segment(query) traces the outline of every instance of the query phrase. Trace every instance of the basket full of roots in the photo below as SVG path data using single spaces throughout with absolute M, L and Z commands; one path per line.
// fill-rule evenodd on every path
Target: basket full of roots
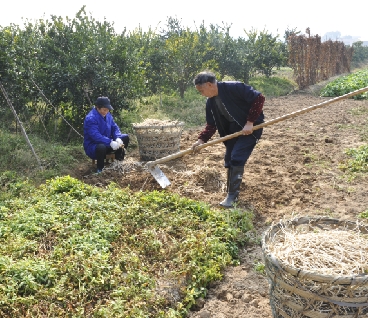
M 265 263 L 265 267 L 270 286 L 270 304 L 274 318 L 295 318 L 314 317 L 318 318 L 339 317 L 368 317 L 368 229 L 366 224 L 323 217 L 319 218 L 300 217 L 273 225 L 264 234 L 262 240 L 262 250 Z
M 134 123 L 133 126 L 137 139 L 139 150 L 141 161 L 149 161 L 158 159 L 180 151 L 180 140 L 184 125 L 183 122 L 167 120 L 146 119 L 143 123 Z

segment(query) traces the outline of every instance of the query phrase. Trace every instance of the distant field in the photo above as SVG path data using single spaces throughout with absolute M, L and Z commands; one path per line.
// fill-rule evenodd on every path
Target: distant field
M 283 78 L 283 77 L 289 80 L 294 81 L 293 76 L 293 72 L 292 68 L 288 67 L 280 67 L 280 69 L 276 69 L 273 71 L 273 75 L 279 77 Z

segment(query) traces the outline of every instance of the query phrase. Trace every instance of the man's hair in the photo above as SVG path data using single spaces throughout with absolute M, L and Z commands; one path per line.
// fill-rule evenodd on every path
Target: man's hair
M 209 71 L 203 71 L 196 75 L 196 76 L 194 79 L 194 85 L 201 85 L 208 82 L 213 83 L 217 82 L 216 81 L 216 79 L 215 74 Z

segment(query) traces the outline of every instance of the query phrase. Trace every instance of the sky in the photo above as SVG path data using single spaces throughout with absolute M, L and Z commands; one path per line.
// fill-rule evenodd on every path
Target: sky
M 168 16 L 179 19 L 184 27 L 194 28 L 202 23 L 208 28 L 210 24 L 231 25 L 230 32 L 231 37 L 246 37 L 244 30 L 249 31 L 253 29 L 260 31 L 265 30 L 275 36 L 279 34 L 282 37 L 286 29 L 296 29 L 303 34 L 308 26 L 312 35 L 318 34 L 323 37 L 327 32 L 340 32 L 341 36 L 352 36 L 362 41 L 368 41 L 368 28 L 366 24 L 368 8 L 368 1 L 352 0 L 348 2 L 341 2 L 321 0 L 298 1 L 292 0 L 260 0 L 256 1 L 234 0 L 230 1 L 222 0 L 202 0 L 198 1 L 190 0 L 181 1 L 169 0 L 99 0 L 66 0 L 62 1 L 42 0 L 15 0 L 6 2 L 6 8 L 0 11 L 0 26 L 7 26 L 12 23 L 22 26 L 25 18 L 32 22 L 39 19 L 49 19 L 51 15 L 73 18 L 80 9 L 85 5 L 87 14 L 100 21 L 106 20 L 114 25 L 115 30 L 118 34 L 124 29 L 133 30 L 140 26 L 145 32 L 149 27 L 159 30 L 165 27 Z

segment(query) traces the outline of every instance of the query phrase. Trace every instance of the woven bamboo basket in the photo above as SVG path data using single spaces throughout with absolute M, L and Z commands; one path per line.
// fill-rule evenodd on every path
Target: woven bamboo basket
M 303 318 L 307 317 L 318 318 L 341 317 L 347 318 L 360 317 L 368 317 L 368 273 L 352 276 L 344 276 L 326 275 L 297 268 L 293 268 L 274 256 L 269 247 L 275 239 L 289 229 L 306 233 L 310 232 L 338 230 L 347 231 L 357 231 L 365 237 L 368 232 L 367 227 L 357 223 L 324 217 L 318 218 L 301 217 L 287 221 L 283 221 L 270 227 L 264 234 L 262 240 L 262 249 L 266 272 L 270 287 L 270 304 L 274 318 Z
M 141 161 L 150 161 L 158 159 L 180 151 L 180 140 L 184 125 L 184 122 L 168 122 L 167 124 L 163 121 L 163 125 L 153 124 L 155 125 L 133 124 L 134 130 L 137 138 L 140 156 Z

